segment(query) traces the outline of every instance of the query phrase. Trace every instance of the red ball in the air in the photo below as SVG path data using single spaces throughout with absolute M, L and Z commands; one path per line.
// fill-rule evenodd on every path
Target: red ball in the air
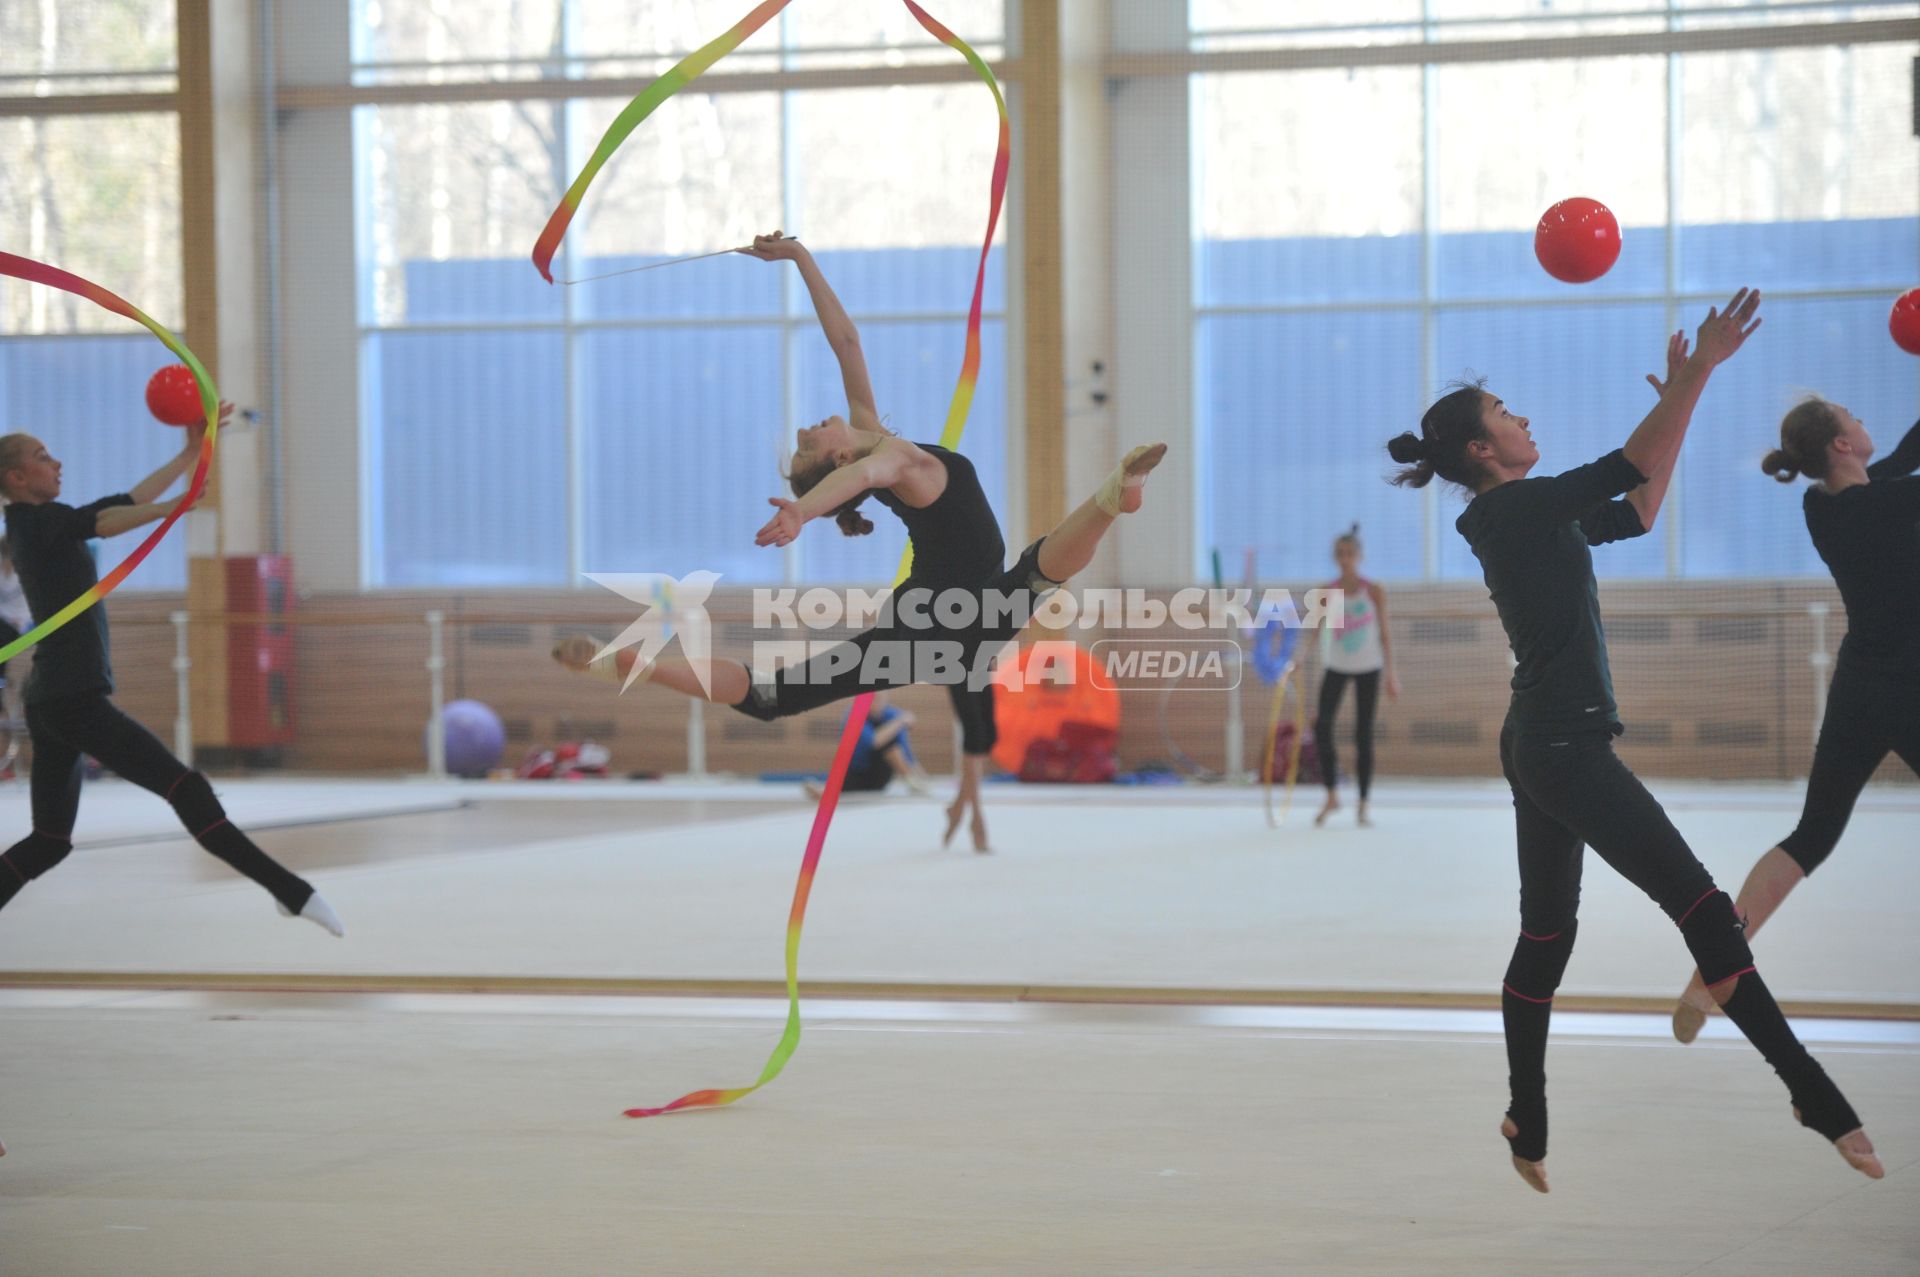
M 1920 287 L 1907 292 L 1895 301 L 1889 316 L 1889 330 L 1896 344 L 1909 353 L 1920 355 Z
M 146 390 L 146 403 L 153 416 L 165 425 L 183 427 L 200 423 L 205 417 L 199 386 L 191 370 L 184 364 L 173 364 L 161 368 L 150 378 Z
M 1621 237 L 1618 222 L 1606 206 L 1591 198 L 1573 197 L 1552 205 L 1542 216 L 1536 228 L 1535 249 L 1538 260 L 1551 276 L 1566 283 L 1585 283 L 1600 278 L 1614 265 L 1621 251 Z

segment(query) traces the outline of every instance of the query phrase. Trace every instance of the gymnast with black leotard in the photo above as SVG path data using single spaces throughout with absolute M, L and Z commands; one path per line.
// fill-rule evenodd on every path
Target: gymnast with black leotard
M 1849 624 L 1835 667 L 1799 822 L 1791 833 L 1759 859 L 1741 888 L 1736 904 L 1751 939 L 1792 890 L 1831 854 L 1845 830 L 1861 791 L 1891 751 L 1920 775 L 1920 476 L 1920 421 L 1887 457 L 1873 461 L 1874 443 L 1862 424 L 1844 407 L 1813 397 L 1792 408 L 1781 423 L 1780 446 L 1765 457 L 1761 468 L 1784 484 L 1803 474 L 1814 481 L 1802 498 L 1808 532 L 1841 593 Z M 1672 1027 L 1678 1041 L 1693 1042 L 1713 1006 L 1696 971 L 1675 1008 Z
M 971 779 L 994 743 L 990 692 L 975 675 L 981 654 L 992 654 L 1018 634 L 1044 594 L 1087 566 L 1116 517 L 1140 509 L 1146 478 L 1167 453 L 1165 443 L 1133 448 L 1094 494 L 1006 568 L 1003 536 L 971 462 L 959 452 L 900 439 L 881 423 L 857 330 L 805 246 L 778 233 L 756 237 L 750 254 L 766 261 L 792 261 L 799 270 L 842 373 L 849 411 L 798 431 L 788 477 L 796 499 L 770 498 L 777 513 L 756 533 L 757 546 L 786 546 L 813 520 L 831 516 L 847 536 L 865 535 L 874 527 L 857 509 L 869 494 L 906 525 L 913 555 L 910 575 L 893 591 L 878 626 L 763 681 L 742 661 L 713 660 L 700 670 L 683 657 L 662 657 L 640 673 L 642 679 L 692 697 L 723 703 L 764 722 L 799 714 L 861 693 L 920 682 L 945 682 L 960 720 Z M 569 668 L 625 679 L 634 661 L 631 651 L 605 652 L 581 635 L 558 644 L 553 656 Z M 962 806 L 958 799 L 950 814 L 949 837 Z M 985 850 L 975 802 L 976 845 Z
M 1800 1043 L 1754 966 L 1733 902 L 1713 881 L 1659 804 L 1614 752 L 1612 741 L 1620 733 L 1590 548 L 1647 533 L 1655 522 L 1696 404 L 1714 368 L 1737 351 L 1755 327 L 1759 296 L 1742 290 L 1723 313 L 1709 312 L 1691 357 L 1680 333 L 1669 342 L 1667 381 L 1654 380 L 1661 399 L 1619 450 L 1555 477 L 1528 478 L 1539 457 L 1528 422 L 1475 384 L 1453 390 L 1427 410 L 1418 435 L 1403 433 L 1388 444 L 1393 460 L 1407 465 L 1395 482 L 1419 488 L 1437 476 L 1474 494 L 1455 524 L 1483 566 L 1483 575 L 1517 661 L 1499 753 L 1515 806 L 1522 922 L 1501 994 L 1512 1098 L 1501 1127 L 1517 1171 L 1537 1191 L 1546 1192 L 1547 1109 L 1544 1065 L 1552 1000 L 1573 948 L 1584 846 L 1649 895 L 1674 922 L 1708 982 L 1707 990 L 1786 1083 L 1797 1119 L 1830 1140 L 1851 1166 L 1876 1179 L 1884 1173 L 1857 1116 L 1833 1081 Z

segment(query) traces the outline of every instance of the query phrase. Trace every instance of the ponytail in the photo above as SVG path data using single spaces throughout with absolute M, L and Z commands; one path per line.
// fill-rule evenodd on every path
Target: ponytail
M 1386 443 L 1389 456 L 1404 467 L 1389 480 L 1397 486 L 1423 488 L 1436 477 L 1464 488 L 1472 488 L 1480 469 L 1467 453 L 1468 445 L 1486 436 L 1481 414 L 1485 380 L 1458 381 L 1423 414 L 1420 433 L 1404 432 Z
M 1841 434 L 1841 421 L 1832 404 L 1817 396 L 1810 396 L 1788 411 L 1780 425 L 1780 447 L 1769 452 L 1761 463 L 1761 470 L 1783 483 L 1791 482 L 1802 474 L 1814 480 L 1826 479 L 1829 468 L 1829 448 Z
M 1790 483 L 1800 476 L 1801 469 L 1784 449 L 1774 449 L 1767 453 L 1760 463 L 1762 471 L 1782 483 Z
M 874 531 L 875 525 L 858 511 L 867 494 L 862 492 L 833 511 L 832 516 L 843 535 L 849 537 L 867 535 Z M 803 497 L 837 468 L 831 457 L 823 457 L 807 468 L 793 471 L 787 478 L 795 497 Z
M 834 518 L 843 535 L 848 537 L 867 535 L 874 531 L 875 525 L 858 511 L 858 507 L 866 494 L 861 496 L 843 505 L 834 512 Z

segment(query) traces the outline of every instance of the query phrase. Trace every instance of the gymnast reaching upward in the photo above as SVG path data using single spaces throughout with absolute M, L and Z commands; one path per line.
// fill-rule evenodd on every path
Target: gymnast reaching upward
M 1812 397 L 1791 409 L 1780 425 L 1781 445 L 1766 456 L 1761 469 L 1784 483 L 1803 474 L 1816 481 L 1803 495 L 1803 513 L 1812 540 L 1840 591 L 1849 622 L 1832 678 L 1799 823 L 1790 834 L 1758 859 L 1736 901 L 1750 940 L 1794 888 L 1825 860 L 1837 845 L 1863 788 L 1890 751 L 1920 775 L 1920 476 L 1920 421 L 1885 459 L 1873 461 L 1874 443 L 1861 422 L 1842 406 Z M 1680 1042 L 1693 1042 L 1713 1005 L 1696 971 L 1674 1010 L 1673 1031 Z
M 1395 482 L 1418 488 L 1437 476 L 1474 494 L 1455 525 L 1477 557 L 1517 662 L 1499 753 L 1517 813 L 1521 924 L 1503 986 L 1502 1004 L 1512 1099 L 1501 1126 L 1516 1170 L 1536 1191 L 1547 1192 L 1546 1050 L 1551 1003 L 1574 945 L 1583 854 L 1587 844 L 1671 917 L 1707 981 L 1707 992 L 1765 1057 L 1788 1087 L 1796 1118 L 1833 1142 L 1850 1165 L 1876 1179 L 1884 1173 L 1858 1118 L 1834 1082 L 1800 1043 L 1756 970 L 1733 902 L 1713 881 L 1659 804 L 1613 752 L 1612 739 L 1623 731 L 1613 694 L 1590 548 L 1647 533 L 1661 508 L 1694 408 L 1714 368 L 1736 352 L 1753 329 L 1760 296 L 1742 289 L 1724 313 L 1709 311 L 1690 358 L 1682 335 L 1672 336 L 1659 402 L 1618 450 L 1555 477 L 1528 478 L 1539 457 L 1527 420 L 1475 384 L 1453 390 L 1427 410 L 1418 435 L 1403 433 L 1388 444 L 1393 459 L 1406 465 Z
M 165 799 L 198 845 L 271 893 L 283 914 L 306 918 L 337 936 L 344 934 L 340 919 L 312 885 L 269 856 L 230 821 L 206 777 L 177 758 L 147 730 L 113 705 L 106 608 L 97 603 L 75 622 L 46 636 L 38 646 L 25 692 L 26 721 L 34 752 L 30 785 L 32 831 L 0 854 L 0 906 L 69 856 L 80 799 L 83 755 L 91 755 L 123 778 Z M 61 503 L 62 467 L 39 439 L 21 432 L 0 437 L 0 485 L 7 539 L 33 617 L 47 618 L 98 583 L 89 540 L 119 535 L 166 517 L 183 498 L 157 500 L 187 469 L 200 450 L 204 424 L 189 429 L 183 451 L 126 493 L 105 496 L 78 508 Z M 221 404 L 222 420 L 232 405 Z
M 1146 478 L 1166 454 L 1166 444 L 1135 447 L 1095 493 L 1006 568 L 1002 534 L 971 462 L 963 455 L 933 444 L 914 444 L 890 433 L 880 420 L 857 330 L 804 246 L 777 233 L 757 237 L 749 253 L 765 261 L 791 261 L 799 269 L 842 374 L 849 412 L 799 430 L 788 478 L 796 499 L 770 498 L 777 513 L 756 533 L 757 546 L 786 546 L 813 520 L 831 516 L 846 536 L 865 535 L 874 526 L 858 509 L 869 494 L 906 526 L 912 549 L 911 575 L 894 591 L 876 627 L 764 680 L 740 661 L 714 660 L 703 674 L 683 657 L 661 657 L 640 677 L 693 698 L 721 702 L 762 721 L 781 719 L 869 691 L 921 682 L 945 682 L 962 725 L 964 754 L 982 758 L 993 745 L 990 700 L 984 709 L 977 663 L 1016 636 L 1043 595 L 1086 566 L 1116 517 L 1140 509 Z M 630 652 L 597 653 L 592 641 L 578 635 L 555 646 L 553 657 L 569 668 L 624 680 L 634 661 Z

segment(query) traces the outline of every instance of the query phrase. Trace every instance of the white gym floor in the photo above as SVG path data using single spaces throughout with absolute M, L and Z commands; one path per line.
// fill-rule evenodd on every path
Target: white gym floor
M 794 789 L 770 786 L 256 781 L 218 784 L 235 820 L 320 887 L 348 923 L 344 942 L 276 913 L 269 898 L 182 839 L 159 801 L 112 781 L 89 787 L 74 857 L 0 910 L 0 1272 L 28 1274 L 910 1273 L 1920 1273 L 1920 949 L 1908 904 L 1920 894 L 1920 790 L 1870 790 L 1839 851 L 1756 942 L 1761 970 L 1864 1116 L 1890 1174 L 1870 1184 L 1792 1119 L 1771 1071 L 1719 1020 L 1694 1047 L 1672 1044 L 1658 1011 L 1688 973 L 1685 949 L 1657 909 L 1590 857 L 1580 938 L 1554 1024 L 1551 1197 L 1524 1188 L 1494 1131 L 1506 1094 L 1498 1018 L 1491 1008 L 1515 927 L 1510 810 L 1498 785 L 1384 785 L 1371 829 L 1311 830 L 1305 790 L 1286 829 L 1268 830 L 1252 790 L 989 788 L 994 855 L 938 847 L 938 803 L 891 797 L 848 802 L 834 823 L 801 950 L 808 1032 L 784 1077 L 731 1109 L 631 1122 L 619 1110 L 755 1078 L 781 1027 L 782 1002 L 701 994 L 763 991 L 779 980 L 784 919 L 811 812 Z M 1728 888 L 1795 820 L 1796 787 L 1654 784 L 1685 834 Z M 6 826 L 27 828 L 25 791 L 0 791 Z

